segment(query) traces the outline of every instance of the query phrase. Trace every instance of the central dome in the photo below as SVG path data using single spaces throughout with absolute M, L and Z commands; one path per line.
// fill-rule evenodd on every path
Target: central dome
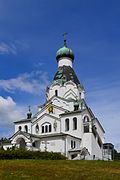
M 73 51 L 69 48 L 65 46 L 64 46 L 58 50 L 56 54 L 56 59 L 58 60 L 63 57 L 67 57 L 72 59 L 73 62 L 74 58 L 74 54 Z

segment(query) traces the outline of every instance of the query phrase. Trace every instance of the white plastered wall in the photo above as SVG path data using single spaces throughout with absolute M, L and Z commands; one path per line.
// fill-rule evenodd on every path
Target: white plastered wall
M 41 151 L 45 151 L 45 149 L 50 152 L 62 152 L 60 153 L 65 154 L 65 141 L 63 137 L 61 136 L 57 136 L 59 137 L 53 137 L 43 138 L 40 143 L 40 149 Z
M 80 114 L 72 114 L 72 115 L 61 117 L 61 131 L 64 133 L 69 134 L 76 137 L 81 138 L 83 133 L 83 125 L 82 121 L 81 116 Z M 74 130 L 73 127 L 73 118 L 76 117 L 77 119 L 77 130 Z M 66 131 L 65 128 L 65 121 L 68 117 L 69 121 L 69 131 Z
M 32 126 L 32 133 L 34 134 L 41 135 L 45 135 L 55 133 L 59 133 L 60 131 L 60 120 L 47 116 L 43 116 L 42 119 L 40 119 L 38 118 L 34 123 Z M 42 133 L 42 125 L 45 124 L 45 122 L 47 126 L 48 122 L 50 125 L 51 123 L 52 131 L 47 133 Z M 36 126 L 38 123 L 39 128 L 39 132 L 37 134 L 36 130 Z M 57 127 L 55 132 L 54 125 L 55 121 L 57 123 Z
M 21 131 L 24 131 L 25 133 L 25 127 L 27 124 L 28 128 L 28 133 L 31 133 L 31 122 L 23 122 L 25 123 L 19 122 L 21 123 L 16 123 L 15 126 L 15 133 L 19 130 L 19 126 L 21 126 Z

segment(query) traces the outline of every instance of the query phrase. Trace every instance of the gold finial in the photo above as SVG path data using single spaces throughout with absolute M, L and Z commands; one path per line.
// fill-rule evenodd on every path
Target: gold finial
M 67 40 L 66 35 L 69 34 L 65 32 L 63 35 L 64 39 L 64 46 L 67 47 L 67 43 L 66 42 Z

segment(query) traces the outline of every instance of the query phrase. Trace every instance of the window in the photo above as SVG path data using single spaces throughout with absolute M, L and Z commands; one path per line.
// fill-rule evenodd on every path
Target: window
M 88 133 L 89 131 L 89 117 L 87 116 L 85 116 L 83 120 L 84 133 Z
M 45 127 L 45 131 L 47 134 L 48 130 L 48 125 L 46 125 Z
M 47 133 L 52 131 L 52 127 L 50 123 L 46 123 L 42 125 L 42 133 Z
M 49 126 L 49 132 L 51 132 L 51 123 Z
M 42 126 L 42 133 L 44 133 L 44 126 Z
M 71 141 L 71 147 L 73 150 L 76 146 L 76 142 L 72 140 Z
M 39 125 L 37 123 L 36 128 L 36 133 L 40 132 L 39 131 Z
M 74 140 L 74 149 L 76 146 L 76 142 Z
M 76 130 L 77 128 L 77 118 L 75 116 L 73 119 L 73 130 Z
M 22 127 L 20 126 L 19 125 L 18 130 L 21 131 Z
M 89 125 L 85 125 L 84 123 L 84 133 L 88 133 L 89 131 Z
M 28 132 L 28 126 L 26 125 L 24 126 L 25 132 Z
M 69 131 L 69 119 L 66 119 L 65 122 L 65 131 Z
M 89 117 L 87 116 L 85 116 L 83 122 L 84 123 L 88 123 L 89 121 Z
M 58 90 L 55 90 L 55 96 L 58 96 Z
M 71 148 L 73 148 L 73 140 L 71 140 Z
M 32 144 L 33 148 L 34 147 L 36 146 L 34 141 Z

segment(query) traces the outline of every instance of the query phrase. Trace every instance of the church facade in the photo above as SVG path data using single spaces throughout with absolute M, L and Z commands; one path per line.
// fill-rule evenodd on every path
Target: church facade
M 56 56 L 58 67 L 57 71 L 51 84 L 46 90 L 46 102 L 38 107 L 38 112 L 33 117 L 30 108 L 26 118 L 19 121 L 14 122 L 15 126 L 15 134 L 11 138 L 11 144 L 17 148 L 30 150 L 34 151 L 38 151 L 59 152 L 64 155 L 69 159 L 104 159 L 107 155 L 111 160 L 111 153 L 108 154 L 108 151 L 104 149 L 104 136 L 105 132 L 102 126 L 91 110 L 88 106 L 85 100 L 85 91 L 79 80 L 76 75 L 72 66 L 74 59 L 74 54 L 72 50 L 66 46 L 66 39 L 64 39 L 64 46 L 57 51 Z

